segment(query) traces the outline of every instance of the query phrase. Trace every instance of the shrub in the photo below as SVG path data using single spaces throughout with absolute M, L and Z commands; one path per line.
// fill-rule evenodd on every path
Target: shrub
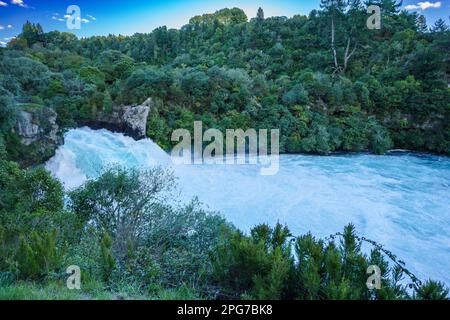
M 20 278 L 31 279 L 39 279 L 57 270 L 60 266 L 62 258 L 62 253 L 57 245 L 57 233 L 55 229 L 54 231 L 40 232 L 33 231 L 28 237 L 22 234 L 19 237 L 19 244 L 16 256 L 17 266 Z
M 237 297 L 242 297 L 264 299 L 277 299 L 281 298 L 286 287 L 290 269 L 293 262 L 288 239 L 290 235 L 288 229 L 278 224 L 275 229 L 263 224 L 252 229 L 251 236 L 245 236 L 239 231 L 232 231 L 230 235 L 222 242 L 214 252 L 212 257 L 213 265 L 213 279 L 223 290 L 226 295 Z
M 157 214 L 154 218 L 154 222 L 149 230 L 145 245 L 146 250 L 159 270 L 159 280 L 162 285 L 170 287 L 176 284 L 185 283 L 197 289 L 207 290 L 208 284 L 208 277 L 211 271 L 211 262 L 209 258 L 209 253 L 215 250 L 220 238 L 220 234 L 224 232 L 230 228 L 223 218 L 203 210 L 197 200 L 193 200 L 190 204 L 179 208 L 166 206 L 162 206 Z
M 0 160 L 0 252 L 2 256 L 0 263 L 0 271 L 9 271 L 14 273 L 20 278 L 26 278 L 41 279 L 50 273 L 59 271 L 66 244 L 77 234 L 78 225 L 74 215 L 63 210 L 63 192 L 61 184 L 52 178 L 49 173 L 42 168 L 27 170 L 22 170 L 14 163 Z
M 441 283 L 430 281 L 423 285 L 394 255 L 375 242 L 357 236 L 353 225 L 346 226 L 343 233 L 339 233 L 324 241 L 307 234 L 296 238 L 291 238 L 288 229 L 277 224 L 273 229 L 264 225 L 256 226 L 248 237 L 235 230 L 225 238 L 213 255 L 213 280 L 225 297 L 260 299 L 363 299 L 445 299 L 448 295 L 448 290 Z M 368 274 L 368 266 L 379 266 L 381 273 L 381 289 L 371 290 L 367 288 Z M 369 255 L 362 252 L 363 243 L 372 244 L 373 248 Z M 413 289 L 409 290 L 403 279 L 405 275 L 411 279 Z M 392 260 L 392 266 L 386 261 L 385 256 Z M 341 238 L 338 245 L 334 241 L 337 237 Z M 290 251 L 293 245 L 295 255 Z
M 208 253 L 214 249 L 219 240 L 219 233 L 228 226 L 223 219 L 201 209 L 197 200 L 182 208 L 167 204 L 170 197 L 169 191 L 174 187 L 172 174 L 159 168 L 144 171 L 109 168 L 96 180 L 88 181 L 85 185 L 70 193 L 70 206 L 84 222 L 86 230 L 77 249 L 71 250 L 72 260 L 80 262 L 88 268 L 90 275 L 99 275 L 106 283 L 133 283 L 149 290 L 155 290 L 159 288 L 176 287 L 183 283 L 197 290 L 207 287 L 206 280 L 211 268 Z M 97 267 L 92 268 L 97 254 L 98 260 Z
M 163 200 L 167 193 L 173 186 L 173 176 L 160 168 L 156 168 L 145 171 L 140 171 L 133 169 L 109 168 L 96 180 L 88 181 L 85 185 L 70 193 L 70 208 L 86 222 L 90 221 L 97 229 L 100 234 L 106 233 L 110 235 L 113 240 L 112 249 L 116 257 L 125 257 L 130 247 L 134 248 L 142 242 L 152 222 L 152 217 L 158 202 Z
M 447 300 L 449 295 L 449 289 L 445 287 L 443 283 L 431 280 L 427 280 L 424 284 L 420 286 L 416 289 L 416 293 L 415 298 L 421 300 Z
M 391 148 L 392 148 L 393 144 L 388 130 L 376 122 L 375 120 L 371 119 L 369 122 L 370 134 L 369 150 L 377 154 L 383 154 Z
M 111 251 L 112 244 L 112 240 L 110 236 L 106 233 L 103 237 L 103 238 L 101 242 L 101 266 L 102 270 L 103 278 L 104 281 L 108 281 L 112 272 L 114 268 L 115 264 L 114 258 Z

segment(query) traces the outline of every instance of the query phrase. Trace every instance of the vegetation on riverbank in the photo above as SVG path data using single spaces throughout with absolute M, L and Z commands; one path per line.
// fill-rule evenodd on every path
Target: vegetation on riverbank
M 434 281 L 422 282 L 409 272 L 401 261 L 374 242 L 368 255 L 361 250 L 365 239 L 357 237 L 353 225 L 347 226 L 343 233 L 324 240 L 314 238 L 311 234 L 293 237 L 286 226 L 257 225 L 247 236 L 216 214 L 205 212 L 195 200 L 187 205 L 177 205 L 174 198 L 176 184 L 171 173 L 158 168 L 142 172 L 109 167 L 97 180 L 92 180 L 66 195 L 60 183 L 42 168 L 22 170 L 14 162 L 0 161 L 0 297 L 6 299 L 194 299 L 446 299 L 448 291 L 443 284 Z M 74 264 L 81 269 L 81 291 L 65 289 L 67 277 L 66 269 Z M 372 265 L 378 266 L 381 272 L 380 289 L 369 290 L 367 268 Z M 404 283 L 412 283 L 409 289 Z
M 450 32 L 442 19 L 428 29 L 422 16 L 400 10 L 396 0 L 373 1 L 382 8 L 382 30 L 366 29 L 367 11 L 360 1 L 323 1 L 321 9 L 304 16 L 265 18 L 262 8 L 250 22 L 242 10 L 236 8 L 196 17 L 178 31 L 161 27 L 148 34 L 77 39 L 74 34 L 55 31 L 44 33 L 40 25 L 27 22 L 21 34 L 0 51 L 0 299 L 396 299 L 445 299 L 449 293 L 444 284 L 431 280 L 420 283 L 396 257 L 374 242 L 368 255 L 361 248 L 367 241 L 357 236 L 353 226 L 349 224 L 342 233 L 328 239 L 316 239 L 312 235 L 292 236 L 287 227 L 260 225 L 245 235 L 217 214 L 205 212 L 195 200 L 185 206 L 174 203 L 176 183 L 171 173 L 158 168 L 143 172 L 110 167 L 98 178 L 69 193 L 42 168 L 22 169 L 15 161 L 28 165 L 37 164 L 55 151 L 46 142 L 35 141 L 25 146 L 15 129 L 19 111 L 34 112 L 29 131 L 49 133 L 56 127 L 49 120 L 55 113 L 57 125 L 64 130 L 95 119 L 98 112 L 112 113 L 113 106 L 140 103 L 151 97 L 154 102 L 148 120 L 147 135 L 168 150 L 171 146 L 170 136 L 174 129 L 185 128 L 191 130 L 195 120 L 202 120 L 204 128 L 281 129 L 280 152 L 305 152 L 325 155 L 335 151 L 370 151 L 381 154 L 391 147 L 450 154 L 450 93 L 449 88 Z M 66 267 L 78 265 L 81 271 L 81 291 L 66 289 Z M 377 265 L 382 273 L 380 290 L 367 288 L 367 267 Z

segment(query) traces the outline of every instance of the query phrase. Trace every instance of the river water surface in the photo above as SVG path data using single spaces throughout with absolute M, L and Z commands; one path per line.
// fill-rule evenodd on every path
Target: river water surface
M 70 189 L 79 186 L 88 178 L 96 178 L 104 166 L 115 164 L 129 167 L 146 168 L 157 165 L 170 167 L 178 178 L 179 188 L 185 201 L 195 196 L 211 210 L 219 212 L 238 227 L 245 231 L 259 223 L 274 224 L 278 221 L 288 225 L 294 236 L 310 231 L 316 236 L 323 237 L 342 230 L 345 225 L 351 222 L 356 225 L 358 234 L 372 239 L 382 244 L 405 262 L 407 267 L 421 279 L 433 278 L 450 284 L 450 158 L 423 154 L 397 153 L 381 156 L 364 154 L 336 155 L 326 157 L 303 155 L 280 155 L 280 168 L 278 174 L 271 176 L 261 176 L 259 167 L 252 165 L 190 165 L 174 166 L 167 154 L 149 139 L 139 141 L 105 130 L 92 130 L 88 128 L 70 130 L 65 137 L 65 144 L 58 149 L 56 154 L 45 166 Z

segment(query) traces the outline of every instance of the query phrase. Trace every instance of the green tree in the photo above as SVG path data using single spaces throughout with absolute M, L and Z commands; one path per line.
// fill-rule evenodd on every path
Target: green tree
M 79 233 L 79 226 L 74 215 L 63 210 L 63 192 L 61 184 L 52 178 L 49 173 L 42 168 L 27 170 L 22 170 L 14 163 L 0 160 L 0 244 L 2 256 L 0 264 L 0 271 L 7 271 L 15 273 L 19 278 L 41 279 L 49 274 L 60 270 L 66 243 L 68 241 L 73 241 Z
M 430 280 L 428 280 L 422 285 L 416 289 L 416 295 L 415 297 L 420 300 L 448 300 L 449 290 L 443 283 Z
M 0 98 L 0 134 L 3 134 L 9 132 L 9 130 L 13 127 L 15 120 L 15 110 L 13 106 L 13 102 L 11 98 L 10 97 L 5 95 L 1 95 Z
M 167 194 L 173 186 L 173 176 L 160 168 L 151 169 L 143 172 L 133 169 L 111 168 L 105 171 L 97 180 L 89 181 L 83 186 L 70 193 L 70 206 L 84 222 L 91 221 L 96 225 L 101 233 L 107 233 L 113 240 L 113 251 L 116 257 L 121 258 L 125 257 L 129 249 L 137 246 L 143 240 L 154 215 L 156 206 Z
M 33 24 L 28 21 L 23 25 L 22 33 L 18 36 L 18 38 L 22 38 L 26 40 L 28 45 L 30 47 L 37 42 L 43 42 L 44 38 L 43 36 L 44 34 L 42 27 L 39 23 L 37 24 Z
M 257 226 L 252 231 L 250 237 L 245 236 L 239 231 L 235 231 L 231 233 L 226 241 L 219 245 L 213 256 L 213 279 L 223 288 L 225 293 L 231 295 L 236 294 L 240 297 L 248 297 L 260 299 L 278 299 L 282 298 L 289 274 L 289 271 L 293 261 L 291 256 L 288 238 L 290 235 L 288 229 L 278 224 L 273 228 L 266 225 Z
M 260 7 L 259 6 L 256 17 L 257 19 L 257 21 L 263 21 L 264 19 L 264 12 L 262 8 Z
M 437 33 L 443 33 L 448 31 L 449 29 L 445 22 L 442 18 L 439 18 L 435 23 L 433 27 L 431 29 L 432 32 Z

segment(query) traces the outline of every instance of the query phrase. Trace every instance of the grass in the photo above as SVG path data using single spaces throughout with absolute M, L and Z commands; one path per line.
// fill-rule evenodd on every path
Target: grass
M 53 281 L 48 283 L 24 282 L 18 282 L 7 284 L 0 283 L 0 300 L 181 300 L 194 300 L 200 298 L 195 295 L 186 287 L 182 287 L 175 289 L 163 289 L 153 294 L 147 294 L 129 285 L 117 288 L 113 292 L 104 287 L 102 283 L 96 282 L 91 282 L 87 284 L 79 290 L 69 290 L 63 281 Z
M 84 297 L 82 292 L 78 292 L 74 290 L 70 290 L 63 286 L 57 283 L 51 283 L 44 285 L 37 284 L 33 283 L 13 283 L 15 284 L 2 285 L 0 288 L 0 300 L 83 300 L 88 297 Z

